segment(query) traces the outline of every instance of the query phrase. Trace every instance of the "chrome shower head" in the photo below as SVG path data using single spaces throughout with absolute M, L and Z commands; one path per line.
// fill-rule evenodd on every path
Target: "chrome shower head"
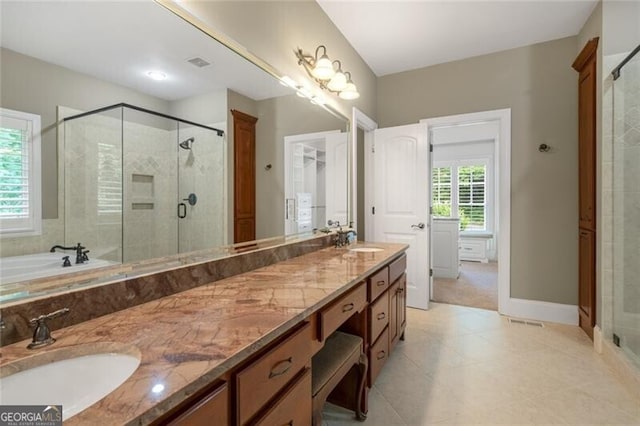
M 187 150 L 191 150 L 192 149 L 192 145 L 195 141 L 195 137 L 191 137 L 179 143 L 180 148 Z

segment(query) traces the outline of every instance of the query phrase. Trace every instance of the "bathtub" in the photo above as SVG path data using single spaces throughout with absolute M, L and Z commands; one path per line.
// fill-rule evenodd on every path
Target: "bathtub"
M 75 253 L 67 252 L 63 253 L 57 252 L 55 253 L 42 253 L 18 256 L 0 258 L 0 284 L 5 284 L 36 279 L 98 268 L 116 264 L 115 262 L 92 258 L 87 262 L 83 264 L 75 264 Z M 68 255 L 73 266 L 67 267 L 63 267 L 62 257 Z

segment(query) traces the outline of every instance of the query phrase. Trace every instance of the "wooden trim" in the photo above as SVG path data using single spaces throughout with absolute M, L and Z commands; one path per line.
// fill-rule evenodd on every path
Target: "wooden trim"
M 243 112 L 233 109 L 232 108 L 231 112 L 234 118 L 236 118 L 255 124 L 258 120 L 259 119 Z
M 599 37 L 595 37 L 587 42 L 585 46 L 580 53 L 576 58 L 572 64 L 572 68 L 578 72 L 580 72 L 588 62 L 591 57 L 596 53 L 599 41 Z

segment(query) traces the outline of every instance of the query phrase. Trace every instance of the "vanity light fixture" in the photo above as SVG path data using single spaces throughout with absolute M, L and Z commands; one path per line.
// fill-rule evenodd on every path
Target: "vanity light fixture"
M 150 78 L 156 81 L 162 81 L 167 79 L 167 77 L 166 73 L 160 71 L 154 70 L 146 72 L 148 73 L 145 74 Z
M 354 83 L 351 78 L 351 73 L 342 71 L 342 63 L 338 60 L 331 61 L 328 56 L 325 45 L 321 45 L 316 48 L 315 55 L 306 54 L 299 47 L 295 53 L 298 60 L 298 64 L 303 66 L 305 70 L 318 84 L 323 89 L 336 94 L 341 98 L 347 100 L 351 100 L 356 99 L 360 96 Z

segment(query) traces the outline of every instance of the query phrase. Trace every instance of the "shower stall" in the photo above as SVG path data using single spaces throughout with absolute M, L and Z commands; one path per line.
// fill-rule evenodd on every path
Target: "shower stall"
M 223 130 L 126 104 L 118 104 L 85 113 L 73 115 L 64 119 L 64 196 L 65 244 L 70 245 L 79 242 L 91 250 L 90 257 L 117 262 L 132 262 L 224 245 L 227 233 L 226 222 L 226 144 Z
M 640 45 L 613 71 L 613 224 L 613 335 L 614 341 L 640 369 L 640 190 L 639 186 L 640 180 Z

